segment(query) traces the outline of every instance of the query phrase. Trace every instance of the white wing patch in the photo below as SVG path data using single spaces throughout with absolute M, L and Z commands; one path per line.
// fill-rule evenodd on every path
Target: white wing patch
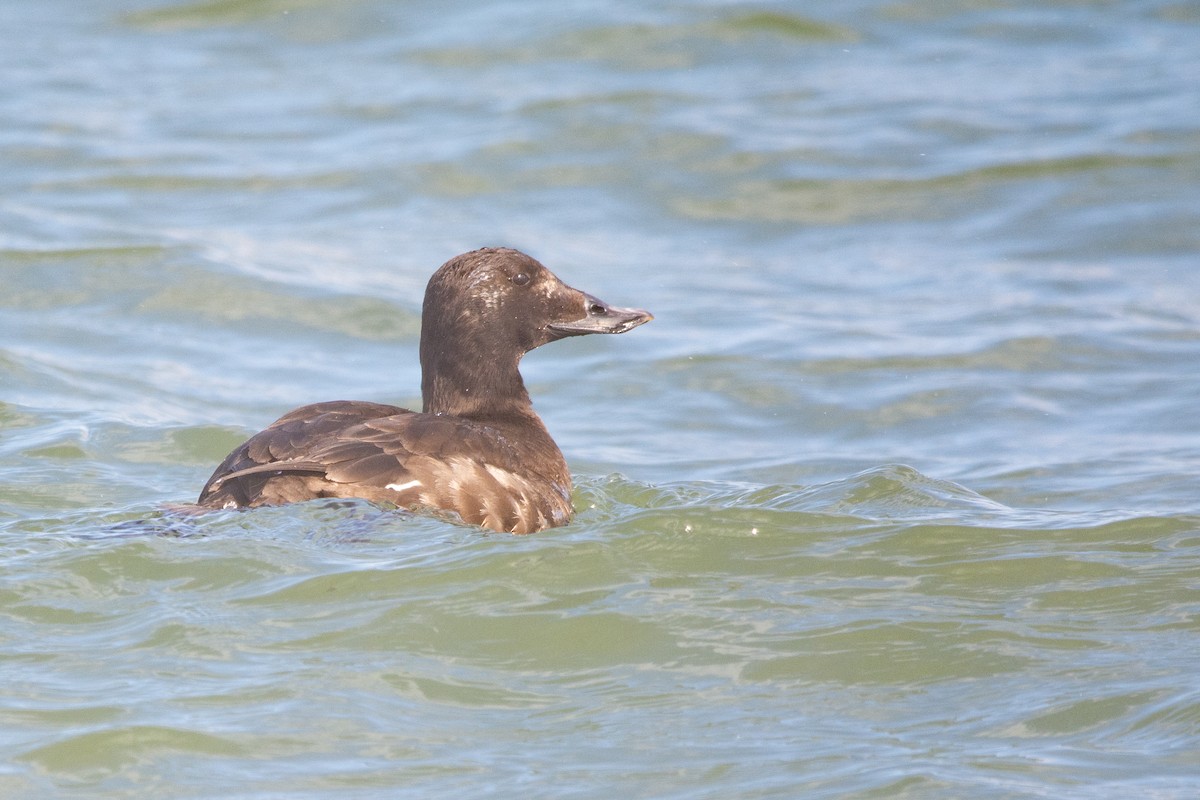
M 522 491 L 528 486 L 528 482 L 508 471 L 495 466 L 491 464 L 484 464 L 483 466 L 487 473 L 493 477 L 496 481 L 506 488 L 515 489 Z
M 457 513 L 463 521 L 499 531 L 530 532 L 543 529 L 548 523 L 563 524 L 571 518 L 569 491 L 559 484 L 535 480 L 501 467 L 461 456 L 453 456 L 444 460 L 422 459 L 419 468 L 429 472 L 420 483 L 413 481 L 388 485 L 389 489 L 399 490 L 419 487 L 419 503 Z
M 411 488 L 422 486 L 421 480 L 412 480 L 403 484 L 398 484 L 394 483 L 386 485 L 385 488 L 399 492 L 401 492 Z

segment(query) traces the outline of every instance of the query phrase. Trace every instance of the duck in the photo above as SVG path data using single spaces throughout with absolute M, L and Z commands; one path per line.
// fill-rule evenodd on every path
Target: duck
M 214 471 L 198 495 L 197 506 L 210 509 L 240 509 L 287 504 L 322 498 L 360 498 L 376 504 L 435 514 L 491 531 L 526 534 L 567 524 L 573 517 L 571 474 L 562 453 L 535 410 L 518 368 L 523 354 L 550 342 L 582 335 L 624 333 L 654 319 L 647 310 L 614 306 L 569 286 L 533 257 L 513 248 L 491 247 L 464 253 L 448 260 L 429 279 L 423 301 L 419 350 L 422 411 L 373 402 L 338 400 L 305 405 L 290 411 L 234 449 Z

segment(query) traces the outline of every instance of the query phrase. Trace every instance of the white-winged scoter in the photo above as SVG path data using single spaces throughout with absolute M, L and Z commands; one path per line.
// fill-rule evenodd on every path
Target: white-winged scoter
M 460 255 L 445 263 L 429 280 L 424 300 L 420 346 L 423 412 L 363 401 L 333 401 L 304 406 L 288 413 L 230 453 L 206 483 L 197 502 L 204 507 L 235 508 L 282 504 L 318 498 L 362 498 L 412 509 L 449 511 L 465 522 L 502 532 L 527 533 L 565 524 L 572 518 L 570 474 L 561 452 L 534 411 L 518 369 L 523 353 L 563 337 L 595 333 L 622 333 L 653 319 L 645 310 L 614 307 L 564 284 L 538 261 L 512 248 L 486 248 Z

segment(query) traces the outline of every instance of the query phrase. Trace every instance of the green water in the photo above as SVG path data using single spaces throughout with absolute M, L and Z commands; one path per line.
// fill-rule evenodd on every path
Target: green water
M 1194 798 L 1200 785 L 1200 416 L 1200 140 L 1196 3 L 658 3 L 150 2 L 19 2 L 0 7 L 0 659 L 0 797 L 417 797 Z M 244 513 L 181 514 L 218 461 L 246 436 L 296 405 L 339 397 L 416 405 L 421 291 L 431 271 L 455 253 L 492 243 L 524 248 L 576 287 L 657 317 L 628 336 L 562 341 L 527 356 L 523 369 L 536 405 L 576 474 L 575 522 L 529 538 L 494 534 L 357 503 L 320 502 Z

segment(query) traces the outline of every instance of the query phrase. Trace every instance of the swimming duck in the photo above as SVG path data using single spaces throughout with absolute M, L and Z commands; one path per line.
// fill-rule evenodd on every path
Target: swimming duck
M 534 409 L 518 369 L 521 357 L 530 350 L 565 337 L 597 333 L 622 334 L 654 318 L 646 310 L 615 307 L 567 285 L 532 257 L 510 248 L 485 248 L 453 257 L 432 275 L 424 297 L 420 346 L 423 412 L 371 402 L 333 401 L 297 407 L 233 450 L 214 472 L 201 491 L 197 504 L 213 508 L 240 508 L 289 503 L 318 498 L 360 498 L 410 509 L 440 512 L 491 530 L 525 534 L 568 523 L 573 516 L 571 476 L 563 456 Z

